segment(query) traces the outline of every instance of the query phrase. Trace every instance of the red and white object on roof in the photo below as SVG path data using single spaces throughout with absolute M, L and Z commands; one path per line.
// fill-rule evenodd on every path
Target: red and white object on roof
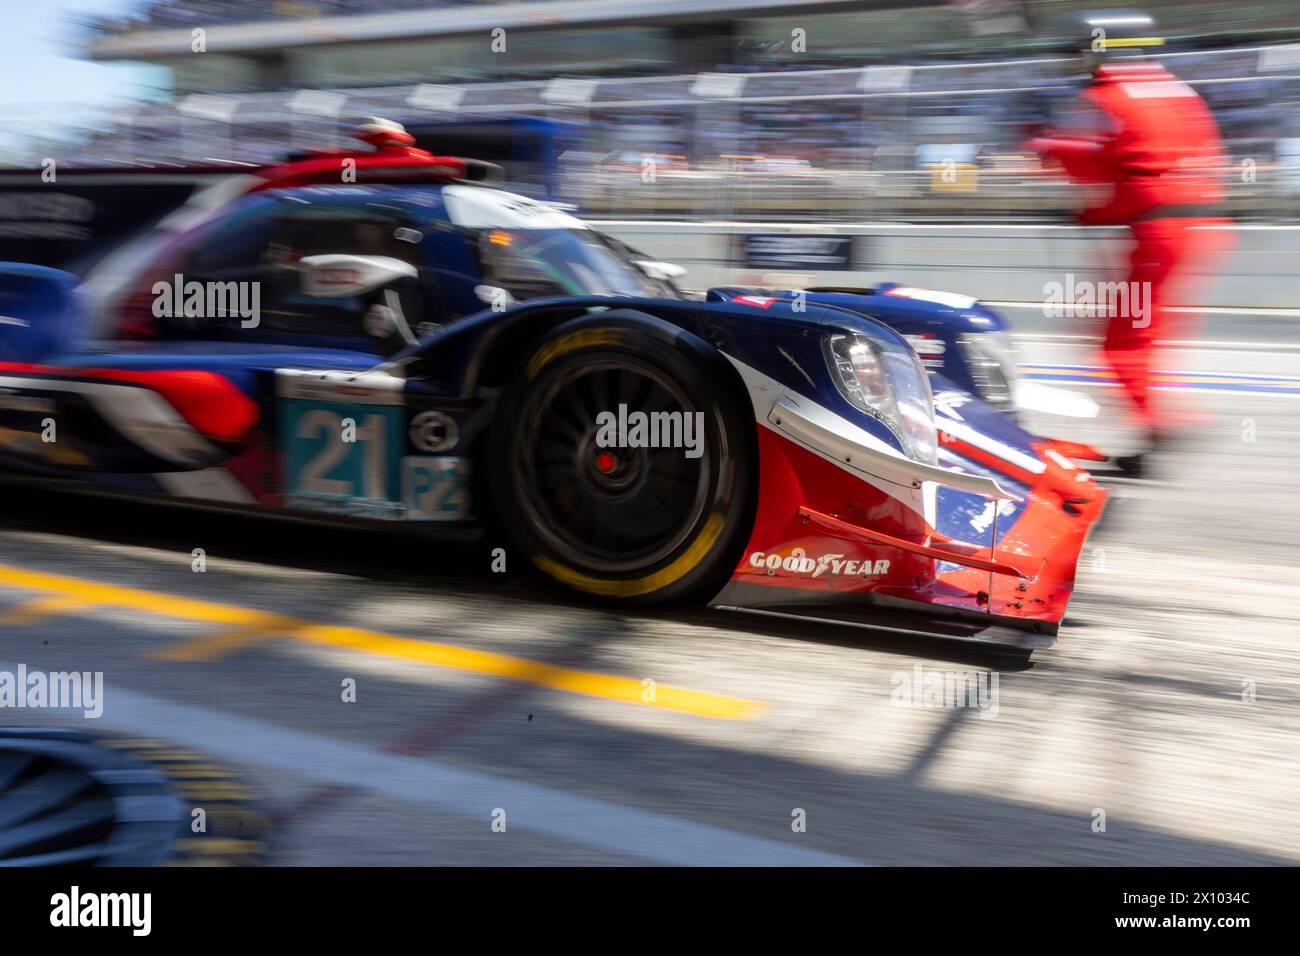
M 407 147 L 415 145 L 415 137 L 407 131 L 402 124 L 378 117 L 373 117 L 358 127 L 354 134 L 354 138 L 380 149 L 388 147 Z
M 249 191 L 305 185 L 337 185 L 349 182 L 366 183 L 385 182 L 444 182 L 485 178 L 494 164 L 460 157 L 437 155 L 414 145 L 416 139 L 399 123 L 376 117 L 363 122 L 354 133 L 354 138 L 375 148 L 371 150 L 334 149 L 318 151 L 309 156 L 257 170 L 253 175 L 259 180 Z

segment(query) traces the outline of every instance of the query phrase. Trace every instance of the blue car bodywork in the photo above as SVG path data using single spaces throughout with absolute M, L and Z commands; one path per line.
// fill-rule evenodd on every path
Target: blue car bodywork
M 719 602 L 753 607 L 876 600 L 867 619 L 880 621 L 884 604 L 949 611 L 964 622 L 951 636 L 973 636 L 999 625 L 1050 636 L 1065 609 L 1079 549 L 1106 496 L 994 400 L 969 346 L 970 337 L 1005 332 L 1003 319 L 977 302 L 886 284 L 871 290 L 710 290 L 702 300 L 682 296 L 595 233 L 547 226 L 530 231 L 466 225 L 448 212 L 445 185 L 306 185 L 253 193 L 190 229 L 149 243 L 147 254 L 100 282 L 93 274 L 79 292 L 70 276 L 36 266 L 0 265 L 0 388 L 0 465 L 8 472 L 64 477 L 84 487 L 323 518 L 412 523 L 431 531 L 475 527 L 496 509 L 474 479 L 496 416 L 498 394 L 555 329 L 613 314 L 726 357 L 726 387 L 745 392 L 754 413 L 759 449 L 757 505 L 738 568 Z M 414 339 L 399 347 L 376 342 L 365 296 L 320 298 L 285 278 L 299 262 L 284 252 L 286 217 L 309 242 L 312 230 L 382 224 L 382 243 L 415 268 L 397 294 L 412 303 Z M 230 282 L 266 282 L 273 299 L 253 328 L 231 315 L 192 311 L 159 318 L 155 302 L 172 274 Z M 891 364 L 890 389 L 907 384 L 908 414 L 880 415 L 851 401 L 826 349 L 834 336 L 865 344 Z M 552 293 L 487 302 L 506 285 L 489 265 L 495 255 L 552 241 L 572 259 L 536 256 L 521 287 Z M 516 196 L 505 201 L 520 216 L 546 215 Z M 350 426 L 360 438 L 340 446 L 331 436 Z

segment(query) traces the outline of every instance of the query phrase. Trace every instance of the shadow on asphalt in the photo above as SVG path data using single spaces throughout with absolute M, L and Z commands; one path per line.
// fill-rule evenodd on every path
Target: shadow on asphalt
M 498 546 L 513 554 L 509 542 L 469 536 L 452 543 L 409 530 L 322 524 L 137 501 L 125 498 L 78 494 L 64 490 L 0 483 L 0 526 L 9 529 L 85 537 L 118 544 L 187 552 L 200 541 L 209 558 L 225 558 L 427 588 L 433 593 L 453 582 L 458 589 L 563 608 L 591 608 L 596 605 L 567 594 L 526 567 L 513 566 L 507 574 L 490 573 L 493 549 Z M 677 606 L 640 610 L 619 606 L 611 610 L 628 619 L 668 620 L 703 629 L 739 630 L 775 638 L 874 651 L 1014 671 L 1032 668 L 1029 652 L 1015 648 L 823 622 L 794 620 L 701 607 Z
M 825 763 L 816 747 L 816 729 L 775 725 L 771 730 L 794 755 L 739 744 L 663 732 L 655 725 L 594 721 L 556 696 L 526 683 L 504 683 L 485 696 L 472 685 L 441 688 L 436 696 L 395 676 L 368 675 L 367 699 L 383 702 L 369 714 L 366 739 L 405 741 L 400 752 L 577 791 L 762 836 L 788 839 L 791 806 L 808 808 L 810 845 L 880 863 L 980 864 L 988 861 L 1120 865 L 1147 864 L 1252 865 L 1285 863 L 1280 856 L 1203 836 L 1169 832 L 1113 813 L 1109 834 L 1091 833 L 1089 799 L 1064 807 L 1037 806 L 990 792 L 958 792 L 929 782 L 939 757 L 969 738 L 960 732 L 978 718 L 968 709 L 954 710 L 927 733 L 909 762 L 894 772 L 851 770 Z M 511 600 L 572 606 L 539 581 L 469 571 L 487 565 L 488 545 L 451 549 L 412 537 L 284 524 L 23 489 L 20 496 L 0 494 L 0 526 L 160 548 L 185 555 L 197 540 L 216 556 L 416 585 L 506 596 Z M 327 662 L 237 656 L 198 673 L 194 664 L 169 665 L 189 704 L 236 711 L 341 740 L 357 739 L 357 711 L 321 705 L 321 686 L 337 687 L 337 675 Z M 337 862 L 361 858 L 375 836 L 366 826 L 388 827 L 388 821 L 354 822 L 347 805 L 324 819 L 304 812 L 301 793 L 272 777 L 263 780 L 263 796 L 290 809 L 271 836 L 271 861 Z M 699 628 L 740 628 L 785 639 L 917 654 L 923 645 L 915 639 L 693 610 L 668 613 Z M 637 639 L 638 622 L 661 619 L 665 612 L 622 613 L 572 628 L 547 656 L 568 666 L 617 670 L 610 660 L 622 639 Z M 1055 685 L 1052 694 L 1094 694 L 1093 705 L 1112 714 L 1110 728 L 1118 741 L 1140 735 L 1148 714 L 1131 681 L 1114 680 L 1079 688 Z M 101 666 L 83 658 L 89 647 L 112 663 L 133 636 L 125 624 L 106 643 L 96 621 L 71 619 L 59 646 L 43 646 L 38 653 L 48 666 L 69 666 L 60 655 L 74 655 L 80 666 Z M 1097 791 L 1113 793 L 1114 775 L 1132 772 L 1125 760 L 1101 767 Z M 121 679 L 156 694 L 155 672 L 142 666 Z M 926 640 L 923 653 L 956 659 L 970 648 Z M 438 846 L 418 847 L 402 844 L 403 862 L 418 848 L 427 862 L 440 860 Z M 365 792 L 363 780 L 342 786 L 340 801 Z

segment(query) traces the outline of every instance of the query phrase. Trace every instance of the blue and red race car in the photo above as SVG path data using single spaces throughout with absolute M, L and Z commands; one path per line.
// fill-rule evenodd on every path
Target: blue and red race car
M 42 266 L 0 266 L 0 467 L 8 474 L 64 480 L 82 489 L 264 511 L 310 519 L 412 525 L 431 535 L 494 527 L 547 576 L 572 590 L 604 599 L 643 603 L 681 600 L 1030 647 L 1050 643 L 1067 606 L 1083 541 L 1104 507 L 1106 492 L 1072 461 L 1090 449 L 1031 435 L 1009 411 L 1014 383 L 999 316 L 967 297 L 885 284 L 873 290 L 711 290 L 701 298 L 679 293 L 665 264 L 652 262 L 566 213 L 479 182 L 476 164 L 415 149 L 398 126 L 376 121 L 363 130 L 372 151 L 328 153 L 256 171 L 104 260 L 84 281 Z

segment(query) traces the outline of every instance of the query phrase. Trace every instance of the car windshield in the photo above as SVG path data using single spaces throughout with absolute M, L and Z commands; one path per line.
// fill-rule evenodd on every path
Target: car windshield
M 650 277 L 615 243 L 591 229 L 552 229 L 491 229 L 480 232 L 480 252 L 485 282 L 503 287 L 518 300 L 548 295 L 585 295 L 677 297 L 670 284 Z

